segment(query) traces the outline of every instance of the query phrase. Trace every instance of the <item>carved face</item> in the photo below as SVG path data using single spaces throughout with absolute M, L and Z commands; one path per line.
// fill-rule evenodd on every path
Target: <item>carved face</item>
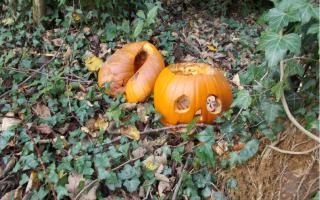
M 190 123 L 194 117 L 199 117 L 199 122 L 208 123 L 212 123 L 215 118 L 223 111 L 228 109 L 230 107 L 232 100 L 232 95 L 231 88 L 226 79 L 220 71 L 211 67 L 207 64 L 193 63 L 182 63 L 178 64 L 170 65 L 161 72 L 156 82 L 154 90 L 154 102 L 156 110 L 163 116 L 162 122 L 171 124 L 184 123 Z

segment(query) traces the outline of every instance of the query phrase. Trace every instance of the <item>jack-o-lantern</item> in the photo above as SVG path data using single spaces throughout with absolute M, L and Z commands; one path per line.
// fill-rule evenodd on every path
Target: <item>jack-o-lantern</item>
M 156 79 L 159 74 L 164 67 L 164 61 L 162 56 L 155 46 L 148 42 L 144 41 L 140 42 L 130 43 L 118 50 L 106 61 L 100 70 L 98 74 L 98 86 L 103 87 L 105 83 L 110 82 L 110 87 L 106 89 L 106 93 L 115 96 L 125 91 L 125 95 L 128 102 L 141 102 L 145 100 L 150 94 L 153 90 Z
M 167 124 L 187 123 L 191 122 L 194 117 L 198 117 L 200 123 L 212 123 L 215 118 L 230 107 L 232 100 L 232 91 L 228 81 L 220 70 L 213 68 L 209 65 L 201 63 L 182 63 L 178 64 L 172 64 L 165 68 L 160 74 L 156 81 L 154 91 L 154 101 L 155 109 L 163 116 L 162 123 Z

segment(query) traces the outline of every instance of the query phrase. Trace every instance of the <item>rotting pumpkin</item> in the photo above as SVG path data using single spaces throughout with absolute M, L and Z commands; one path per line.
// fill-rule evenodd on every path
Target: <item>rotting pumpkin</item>
M 136 42 L 127 44 L 117 51 L 107 60 L 99 71 L 98 76 L 98 86 L 103 87 L 105 83 L 110 83 L 110 87 L 106 88 L 106 93 L 110 95 L 115 96 L 124 91 L 127 101 L 133 103 L 142 102 L 149 96 L 153 89 L 157 77 L 164 67 L 164 60 L 162 56 L 155 46 L 148 42 L 143 41 L 141 42 Z
M 181 63 L 169 65 L 162 71 L 156 81 L 154 89 L 154 101 L 155 109 L 163 116 L 162 123 L 165 124 L 169 124 L 188 123 L 192 121 L 194 117 L 199 117 L 198 122 L 211 124 L 216 117 L 229 108 L 232 102 L 232 91 L 227 79 L 226 79 L 221 71 L 203 63 Z

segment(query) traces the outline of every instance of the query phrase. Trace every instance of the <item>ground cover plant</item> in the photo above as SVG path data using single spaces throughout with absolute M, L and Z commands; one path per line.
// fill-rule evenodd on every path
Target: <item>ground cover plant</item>
M 221 1 L 217 0 L 195 1 L 182 0 L 172 1 L 156 1 L 152 0 L 134 1 L 93 0 L 89 1 L 45 1 L 41 19 L 34 20 L 33 1 L 5 0 L 0 3 L 0 199 L 220 199 L 318 199 L 319 165 L 319 2 L 303 0 L 245 1 Z M 210 124 L 198 124 L 196 118 L 189 123 L 167 126 L 161 124 L 162 115 L 155 110 L 153 94 L 142 103 L 127 103 L 126 98 L 123 94 L 111 96 L 104 92 L 110 85 L 98 86 L 98 69 L 115 51 L 128 43 L 143 40 L 148 41 L 157 47 L 164 58 L 166 65 L 183 62 L 201 62 L 222 69 L 232 88 L 233 102 L 230 108 Z

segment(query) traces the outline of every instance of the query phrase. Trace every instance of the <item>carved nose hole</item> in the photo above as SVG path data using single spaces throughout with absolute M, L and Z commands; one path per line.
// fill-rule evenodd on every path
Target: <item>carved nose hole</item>
M 194 118 L 198 118 L 201 122 L 203 120 L 202 113 L 201 109 L 200 109 L 198 110 L 197 110 L 194 116 Z
M 217 114 L 221 112 L 222 108 L 221 100 L 216 97 L 217 96 L 211 95 L 207 97 L 206 103 L 206 107 L 207 111 L 211 113 L 212 114 Z
M 175 100 L 174 107 L 175 107 L 175 111 L 179 113 L 183 113 L 187 112 L 190 108 L 190 100 L 188 96 L 184 95 L 183 95 L 179 97 Z

